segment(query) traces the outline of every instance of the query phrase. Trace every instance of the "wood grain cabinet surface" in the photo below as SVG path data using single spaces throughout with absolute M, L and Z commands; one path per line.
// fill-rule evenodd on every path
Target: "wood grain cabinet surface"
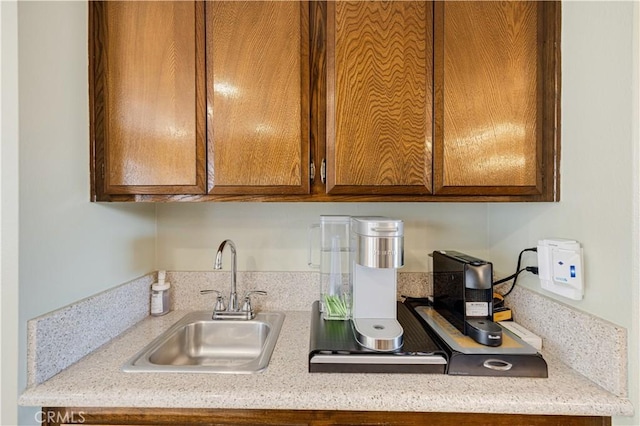
M 603 416 L 531 415 L 509 414 L 392 412 L 307 410 L 217 409 L 173 409 L 151 408 L 46 408 L 42 410 L 43 424 L 50 426 L 57 426 L 65 424 L 108 425 L 218 425 L 284 426 L 286 425 L 327 426 L 351 425 L 420 426 L 430 425 L 445 426 L 513 426 L 517 425 L 538 426 L 611 426 L 611 418 Z
M 155 200 L 180 200 L 189 195 L 224 194 L 309 194 L 309 7 L 307 2 L 231 1 L 182 1 L 166 2 L 144 1 L 114 2 L 90 2 L 90 76 L 92 159 L 92 199 L 97 200 L 143 200 L 146 195 Z
M 98 198 L 104 198 L 106 194 L 131 194 L 146 193 L 163 194 L 186 193 L 204 193 L 206 172 L 205 155 L 204 114 L 203 102 L 204 74 L 202 56 L 204 52 L 203 35 L 204 24 L 202 4 L 189 2 L 90 2 L 90 90 L 93 193 Z
M 207 44 L 207 109 L 209 190 L 210 194 L 256 194 L 260 195 L 285 194 L 309 194 L 309 172 L 309 4 L 304 1 L 217 1 L 207 3 L 206 12 Z
M 90 94 L 92 150 L 92 200 L 103 201 L 553 201 L 559 200 L 560 32 L 560 2 L 305 1 L 293 2 L 245 1 L 218 1 L 134 2 L 90 2 Z
M 434 188 L 436 194 L 520 195 L 552 200 L 556 198 L 559 117 L 558 27 L 558 5 L 552 2 L 435 2 L 435 101 Z
M 431 2 L 376 2 L 342 1 L 327 3 L 327 162 L 327 192 L 331 194 L 427 194 L 431 192 L 432 98 L 433 15 Z

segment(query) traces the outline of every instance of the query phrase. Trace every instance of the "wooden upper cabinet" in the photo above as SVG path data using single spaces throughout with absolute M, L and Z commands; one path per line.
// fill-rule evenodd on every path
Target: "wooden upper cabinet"
M 376 1 L 329 1 L 327 5 L 326 88 L 326 155 L 327 193 L 332 194 L 427 194 L 431 192 L 432 102 L 432 27 L 432 3 L 419 1 L 380 2 Z
M 556 196 L 556 181 L 559 98 L 559 64 L 556 60 L 557 5 L 553 2 L 524 1 L 492 2 L 435 2 L 435 109 L 434 179 L 436 195 L 511 195 L 534 196 L 551 202 Z
M 280 201 L 555 201 L 559 200 L 560 70 L 560 3 L 556 1 L 359 1 L 233 1 L 89 1 L 89 92 L 90 96 L 92 199 L 102 201 L 206 201 L 229 200 Z
M 206 4 L 207 103 L 209 181 L 208 190 L 212 194 L 308 194 L 310 189 L 309 82 L 309 4 L 305 1 L 215 1 Z
M 206 189 L 205 114 L 204 103 L 204 8 L 202 3 L 189 1 L 164 2 L 107 1 L 103 2 L 90 2 L 90 76 L 91 128 L 93 155 L 93 199 L 109 199 L 109 194 L 203 194 Z
M 253 1 L 162 1 L 90 2 L 90 80 L 92 151 L 92 200 L 162 199 L 161 194 L 171 195 L 173 199 L 205 199 L 200 195 L 241 195 L 308 194 L 310 186 L 309 85 L 309 2 Z
M 519 1 L 498 2 L 476 1 L 429 2 L 415 1 L 329 1 L 327 5 L 326 88 L 326 147 L 327 193 L 332 194 L 382 194 L 405 196 L 403 200 L 521 200 L 552 201 L 558 198 L 559 114 L 559 6 L 557 2 Z

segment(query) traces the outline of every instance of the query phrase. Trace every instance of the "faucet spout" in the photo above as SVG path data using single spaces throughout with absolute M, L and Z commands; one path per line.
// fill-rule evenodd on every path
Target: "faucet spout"
M 222 242 L 218 248 L 215 260 L 214 267 L 217 270 L 222 269 L 222 257 L 224 249 L 228 245 L 230 248 L 232 256 L 231 283 L 231 287 L 230 294 L 229 303 L 227 311 L 234 312 L 239 312 L 238 301 L 236 286 L 236 274 L 237 270 L 236 249 L 235 244 L 229 239 Z

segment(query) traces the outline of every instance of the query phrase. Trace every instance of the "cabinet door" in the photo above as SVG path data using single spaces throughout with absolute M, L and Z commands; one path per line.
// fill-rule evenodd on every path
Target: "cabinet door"
M 434 178 L 436 195 L 532 195 L 551 201 L 556 196 L 555 187 L 559 93 L 555 55 L 557 22 L 554 2 L 523 1 L 511 2 L 435 2 L 435 111 Z
M 327 6 L 327 72 L 326 153 L 327 193 L 332 194 L 427 194 L 431 192 L 432 100 L 432 3 L 420 1 L 381 2 L 377 1 L 328 1 Z
M 209 180 L 208 189 L 210 194 L 304 194 L 309 192 L 310 183 L 309 170 L 309 4 L 305 1 L 214 1 L 206 4 L 208 161 L 209 165 Z
M 330 425 L 369 425 L 410 426 L 437 425 L 494 426 L 530 425 L 545 426 L 600 426 L 611 425 L 611 417 L 579 416 L 468 413 L 388 411 L 342 411 L 287 409 L 225 409 L 181 408 L 71 408 L 44 408 L 40 411 L 44 426 L 61 426 L 65 424 L 106 425 L 191 425 L 195 426 L 216 425 L 284 426 L 289 425 L 325 426 Z
M 108 194 L 200 194 L 205 192 L 206 186 L 204 79 L 204 9 L 201 2 L 186 1 L 164 2 L 134 1 L 108 1 L 104 2 L 90 2 L 90 84 L 92 148 L 95 161 L 93 165 L 94 199 L 109 199 Z

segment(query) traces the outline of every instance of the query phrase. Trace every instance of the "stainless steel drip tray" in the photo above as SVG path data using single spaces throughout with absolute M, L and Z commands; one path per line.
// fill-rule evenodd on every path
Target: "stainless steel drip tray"
M 354 336 L 351 321 L 323 320 L 317 302 L 312 305 L 309 362 L 309 372 L 352 373 L 414 373 L 442 374 L 446 372 L 447 360 L 446 354 L 429 336 L 420 323 L 402 303 L 397 304 L 398 320 L 404 329 L 404 343 L 399 350 L 392 352 L 378 352 L 367 349 L 359 345 Z

